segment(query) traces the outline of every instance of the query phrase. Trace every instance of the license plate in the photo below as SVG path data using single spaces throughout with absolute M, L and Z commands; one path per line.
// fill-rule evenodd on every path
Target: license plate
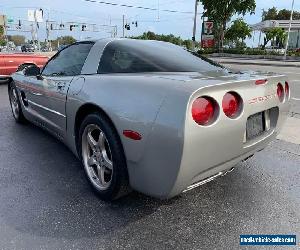
M 264 113 L 262 112 L 260 112 L 249 117 L 247 121 L 246 132 L 247 140 L 251 140 L 260 135 L 265 131 L 265 124 Z

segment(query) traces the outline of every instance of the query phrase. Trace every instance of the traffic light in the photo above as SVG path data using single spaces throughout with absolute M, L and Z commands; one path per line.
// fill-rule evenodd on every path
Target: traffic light
M 53 24 L 51 22 L 50 26 L 50 30 L 53 30 Z
M 138 25 L 137 21 L 131 23 L 134 25 L 136 26 L 134 27 L 138 27 Z
M 61 28 L 61 29 L 65 27 L 64 24 L 61 23 L 59 27 Z
M 125 28 L 126 30 L 130 30 L 130 25 L 129 24 L 125 24 Z
M 21 21 L 22 20 L 18 20 L 18 26 L 21 27 L 22 26 Z
M 86 25 L 82 25 L 82 31 L 86 31 L 84 30 L 88 27 Z
M 77 24 L 74 24 L 70 25 L 70 31 L 74 30 L 72 29 L 79 26 L 78 24 Z

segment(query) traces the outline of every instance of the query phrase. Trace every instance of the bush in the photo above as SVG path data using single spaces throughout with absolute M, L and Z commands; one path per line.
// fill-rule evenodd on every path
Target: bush
M 244 48 L 246 49 L 240 48 L 232 48 L 230 49 L 223 49 L 222 53 L 228 54 L 232 54 L 251 55 L 267 55 L 282 56 L 282 53 L 277 52 L 275 51 L 267 51 L 263 49 L 256 48 L 252 49 L 253 48 Z M 211 48 L 207 49 L 202 49 L 198 51 L 198 54 L 208 54 L 219 53 L 219 50 L 215 48 Z M 300 56 L 300 51 L 288 51 L 288 55 L 291 56 Z
M 288 56 L 295 56 L 300 57 L 300 51 L 288 51 L 287 55 L 288 53 Z
M 198 54 L 203 55 L 209 54 L 218 53 L 218 49 L 212 48 L 207 48 L 205 49 L 201 49 L 197 51 Z
M 1 40 L 0 38 L 0 46 L 5 46 L 6 45 L 6 41 L 5 40 Z

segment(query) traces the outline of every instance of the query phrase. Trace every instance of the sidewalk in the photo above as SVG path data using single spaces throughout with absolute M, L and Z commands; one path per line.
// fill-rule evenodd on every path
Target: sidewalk
M 300 61 L 284 61 L 265 59 L 260 59 L 246 58 L 242 58 L 222 57 L 214 57 L 210 56 L 209 59 L 213 60 L 222 64 L 238 64 L 253 65 L 268 66 L 287 67 L 300 67 Z
M 300 145 L 300 135 L 299 137 L 300 131 L 300 119 L 299 119 L 292 117 L 288 117 L 288 118 L 283 127 L 281 132 L 277 137 L 277 139 L 283 140 L 289 142 Z

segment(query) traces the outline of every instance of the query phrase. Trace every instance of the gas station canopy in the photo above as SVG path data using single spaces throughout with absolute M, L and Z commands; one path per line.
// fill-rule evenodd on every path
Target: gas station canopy
M 253 31 L 265 31 L 269 29 L 276 28 L 276 27 L 281 28 L 287 31 L 289 27 L 290 20 L 267 20 L 250 26 L 251 27 Z M 296 31 L 300 30 L 300 20 L 292 20 L 291 27 L 291 31 Z

